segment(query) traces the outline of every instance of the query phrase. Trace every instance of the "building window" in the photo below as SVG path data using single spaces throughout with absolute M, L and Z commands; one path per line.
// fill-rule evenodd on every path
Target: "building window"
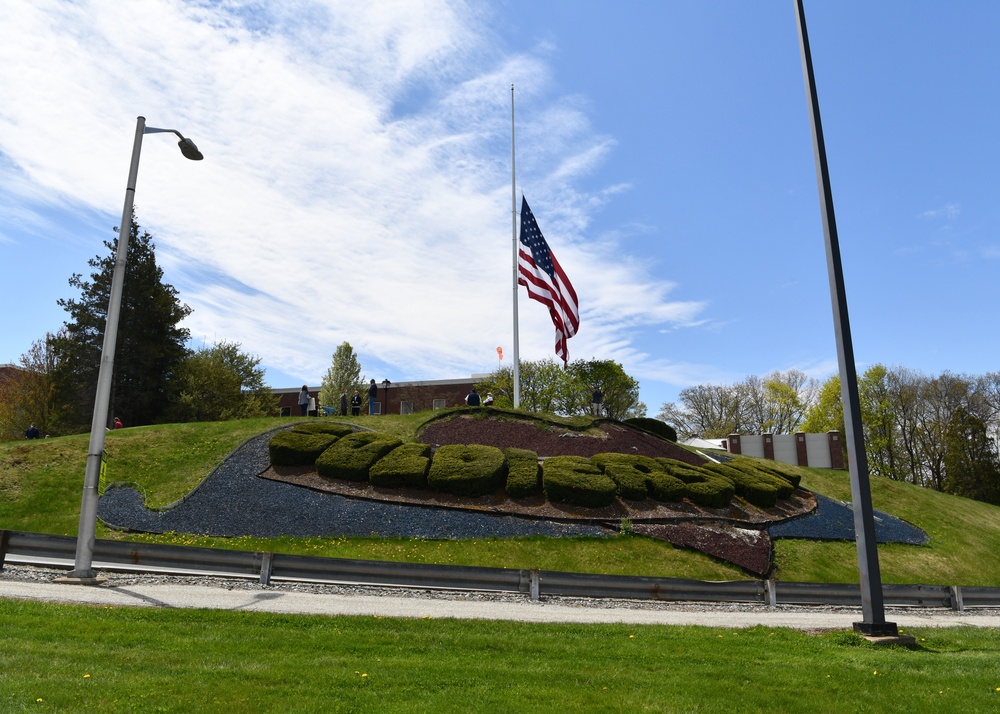
M 280 410 L 280 416 L 285 417 L 291 416 L 291 407 L 281 407 Z
M 432 409 L 435 410 L 442 409 L 446 408 L 446 399 L 432 399 Z
M 408 415 L 413 413 L 413 401 L 401 401 L 400 406 L 400 415 Z

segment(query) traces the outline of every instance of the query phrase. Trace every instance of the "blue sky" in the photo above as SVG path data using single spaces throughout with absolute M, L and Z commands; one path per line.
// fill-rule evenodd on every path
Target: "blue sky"
M 145 136 L 135 201 L 139 223 L 154 235 L 166 277 L 194 311 L 186 322 L 196 343 L 232 340 L 261 357 L 272 387 L 318 384 L 338 343 L 352 342 L 367 377 L 397 381 L 462 377 L 495 369 L 497 345 L 512 354 L 510 139 L 510 85 L 516 92 L 517 182 L 581 299 L 581 329 L 569 344 L 571 358 L 615 359 L 637 378 L 652 416 L 684 387 L 795 368 L 821 379 L 836 371 L 834 333 L 808 117 L 792 1 L 598 2 L 559 0 L 488 2 L 240 2 L 4 0 L 0 7 L 0 333 L 0 362 L 11 362 L 66 317 L 55 301 L 74 296 L 66 281 L 99 252 L 120 217 L 136 115 L 191 137 L 206 156 L 202 163 L 185 161 L 168 134 Z M 997 180 L 1000 5 L 993 2 L 812 2 L 806 8 L 829 159 L 857 362 L 979 374 L 1000 369 L 994 311 L 1000 296 L 1000 205 Z M 546 310 L 522 294 L 519 309 L 522 359 L 553 357 L 553 331 Z

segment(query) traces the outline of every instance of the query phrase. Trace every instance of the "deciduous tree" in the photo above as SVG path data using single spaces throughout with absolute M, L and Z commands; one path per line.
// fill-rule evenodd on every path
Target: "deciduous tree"
M 210 347 L 205 346 L 192 353 L 179 365 L 175 379 L 175 396 L 168 414 L 173 421 L 218 421 L 268 415 L 276 409 L 277 402 L 264 382 L 265 373 L 259 357 L 243 352 L 239 343 L 223 341 Z
M 347 390 L 349 397 L 357 390 L 366 395 L 365 379 L 358 358 L 349 342 L 345 341 L 337 347 L 332 357 L 332 362 L 322 382 L 319 398 L 322 405 L 339 408 L 340 396 Z

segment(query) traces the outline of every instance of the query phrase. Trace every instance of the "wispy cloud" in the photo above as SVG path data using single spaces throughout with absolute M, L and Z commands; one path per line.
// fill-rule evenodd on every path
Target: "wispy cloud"
M 919 214 L 919 218 L 926 220 L 938 220 L 942 219 L 949 220 L 953 220 L 961 214 L 961 205 L 954 203 L 948 203 L 941 207 L 925 211 Z
M 275 369 L 317 380 L 336 345 L 348 339 L 369 363 L 376 360 L 400 378 L 438 378 L 492 369 L 497 345 L 509 346 L 511 333 L 510 84 L 518 86 L 519 181 L 580 295 L 585 322 L 570 347 L 576 357 L 621 355 L 643 366 L 646 358 L 629 348 L 631 330 L 645 326 L 664 328 L 697 324 L 704 302 L 671 300 L 671 283 L 655 279 L 625 254 L 612 260 L 599 240 L 586 235 L 593 211 L 628 186 L 612 185 L 586 191 L 577 184 L 614 150 L 615 140 L 591 129 L 583 100 L 552 93 L 544 55 L 505 55 L 485 30 L 487 17 L 471 6 L 447 2 L 331 2 L 235 3 L 6 0 L 0 10 L 0 96 L 17 99 L 0 106 L 0 149 L 7 158 L 2 174 L 6 194 L 30 195 L 37 206 L 65 203 L 118 217 L 136 114 L 146 115 L 149 125 L 179 129 L 196 142 L 207 158 L 198 164 L 183 160 L 168 135 L 146 136 L 136 198 L 138 221 L 155 236 L 168 277 L 194 311 L 187 322 L 195 338 L 237 340 Z M 551 355 L 554 332 L 543 307 L 521 300 L 521 350 L 526 359 Z M 685 368 L 649 363 L 650 378 L 674 380 Z M 38 217 L 16 216 L 25 225 Z

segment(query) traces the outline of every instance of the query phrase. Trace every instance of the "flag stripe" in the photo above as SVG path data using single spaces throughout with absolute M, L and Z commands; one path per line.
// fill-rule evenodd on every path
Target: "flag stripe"
M 576 292 L 545 240 L 524 197 L 522 197 L 520 244 L 518 255 L 518 284 L 525 286 L 529 297 L 547 306 L 556 331 L 555 342 L 555 353 L 566 363 L 568 359 L 568 339 L 576 334 L 579 327 L 579 307 Z

